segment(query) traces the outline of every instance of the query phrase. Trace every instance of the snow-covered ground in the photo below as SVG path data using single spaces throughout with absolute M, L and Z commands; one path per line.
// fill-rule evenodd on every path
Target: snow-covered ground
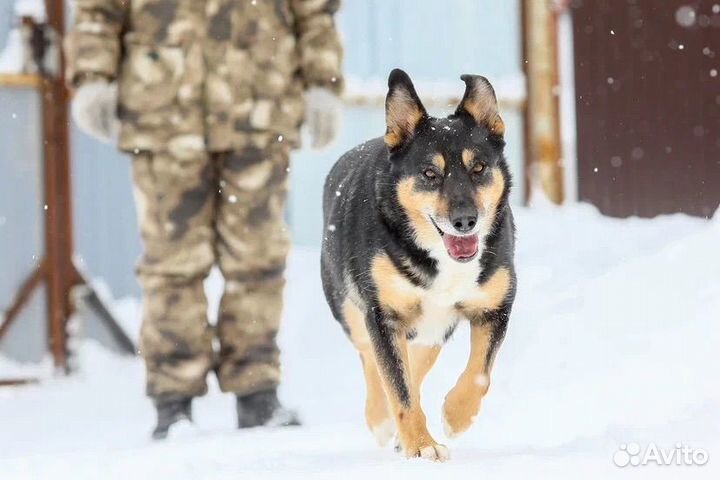
M 589 207 L 517 211 L 519 291 L 508 335 L 496 363 L 492 386 L 476 425 L 466 436 L 448 443 L 453 458 L 445 465 L 401 458 L 395 452 L 376 447 L 362 420 L 364 389 L 359 359 L 328 312 L 321 293 L 317 250 L 295 250 L 291 260 L 284 329 L 281 336 L 285 367 L 284 400 L 302 411 L 306 426 L 290 430 L 234 431 L 233 398 L 219 394 L 213 382 L 212 394 L 195 402 L 197 430 L 158 445 L 148 440 L 154 413 L 143 395 L 143 371 L 139 360 L 115 356 L 89 341 L 80 348 L 81 373 L 69 378 L 52 378 L 38 386 L 0 389 L 0 479 L 242 479 L 451 478 L 720 478 L 720 213 L 710 222 L 678 215 L 651 220 L 615 220 L 604 218 Z M 443 397 L 463 367 L 468 350 L 467 329 L 461 329 L 447 345 L 424 387 L 424 406 L 433 432 L 441 439 L 440 412 Z M 710 460 L 705 466 L 614 466 L 612 459 L 622 444 L 637 443 L 644 449 L 652 442 L 660 449 L 674 449 L 679 444 L 706 450 Z M 0 373 L 47 372 L 47 366 L 18 366 L 0 358 Z M 216 297 L 220 284 L 216 277 L 208 283 Z

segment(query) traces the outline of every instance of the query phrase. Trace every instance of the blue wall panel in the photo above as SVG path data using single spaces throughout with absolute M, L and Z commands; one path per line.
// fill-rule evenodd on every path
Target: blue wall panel
M 33 89 L 0 89 L 0 312 L 8 308 L 21 284 L 35 269 L 42 260 L 44 249 L 44 218 L 46 214 L 43 198 L 43 173 L 42 166 L 40 98 Z M 45 300 L 44 289 L 39 289 L 8 331 L 8 336 L 0 341 L 0 351 L 11 353 L 18 359 L 37 359 L 45 348 Z M 14 341 L 22 337 L 22 342 Z

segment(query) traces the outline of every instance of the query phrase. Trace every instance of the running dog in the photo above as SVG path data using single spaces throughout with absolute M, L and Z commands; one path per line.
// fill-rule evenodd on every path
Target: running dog
M 420 401 L 421 383 L 460 320 L 467 320 L 471 327 L 471 353 L 464 371 L 445 398 L 442 414 L 446 433 L 450 438 L 467 430 L 472 424 L 490 384 L 490 370 L 506 331 L 517 285 L 514 267 L 514 219 L 508 201 L 511 180 L 504 154 L 504 124 L 500 117 L 495 92 L 486 77 L 463 74 L 466 90 L 456 112 L 445 118 L 429 117 L 408 75 L 397 68 L 389 76 L 386 104 L 386 133 L 383 138 L 372 139 L 343 155 L 333 167 L 326 180 L 323 199 L 324 233 L 321 261 L 323 287 L 329 307 L 360 354 L 367 387 L 366 422 L 382 445 L 396 434 L 404 455 L 442 461 L 449 458 L 449 450 L 430 435 Z

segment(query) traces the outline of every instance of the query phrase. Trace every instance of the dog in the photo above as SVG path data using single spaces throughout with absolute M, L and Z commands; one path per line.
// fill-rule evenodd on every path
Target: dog
M 447 436 L 453 437 L 469 429 L 489 388 L 491 367 L 506 331 L 516 291 L 514 260 L 515 227 L 508 197 L 512 182 L 504 155 L 504 124 L 499 114 L 495 92 L 486 77 L 463 74 L 466 90 L 455 112 L 445 118 L 429 117 L 407 73 L 396 68 L 389 76 L 386 103 L 386 133 L 347 152 L 336 162 L 326 179 L 323 198 L 324 234 L 321 257 L 322 284 L 329 307 L 360 355 L 367 388 L 365 412 L 367 424 L 382 446 L 397 434 L 398 446 L 406 456 L 442 461 L 449 459 L 449 451 L 429 433 L 420 403 L 420 385 L 460 320 L 468 320 L 471 327 L 471 352 L 465 369 L 445 399 L 442 414 Z

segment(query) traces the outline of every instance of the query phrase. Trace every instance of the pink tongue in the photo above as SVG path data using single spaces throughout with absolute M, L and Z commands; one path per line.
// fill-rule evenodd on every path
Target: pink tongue
M 477 253 L 478 249 L 478 236 L 474 235 L 461 237 L 445 234 L 442 238 L 450 256 L 456 259 L 466 258 L 471 257 Z

